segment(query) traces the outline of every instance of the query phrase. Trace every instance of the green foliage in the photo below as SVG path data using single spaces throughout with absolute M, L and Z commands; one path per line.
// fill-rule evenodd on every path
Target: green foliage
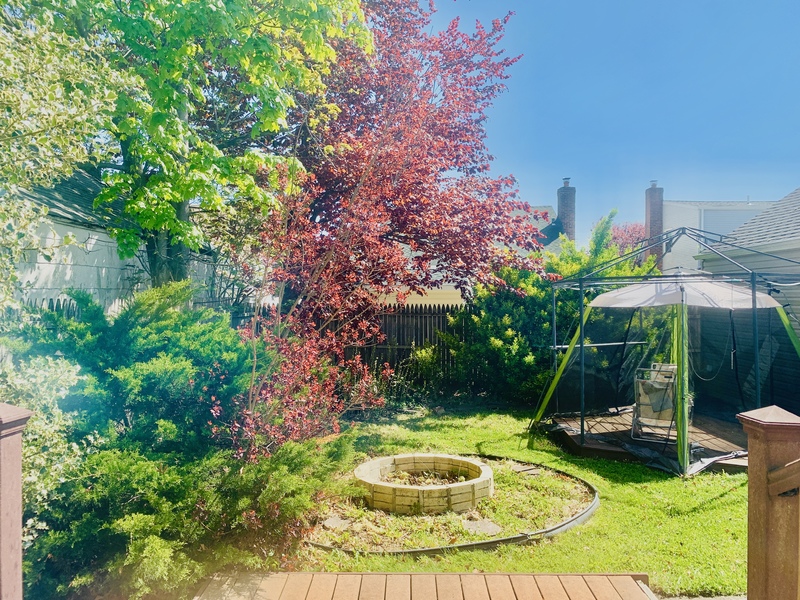
M 37 251 L 42 247 L 38 230 L 46 221 L 46 210 L 9 192 L 0 191 L 0 310 L 8 308 L 19 310 L 21 306 L 14 298 L 14 294 L 22 289 L 17 270 L 17 265 L 28 251 Z
M 212 407 L 230 407 L 248 384 L 250 371 L 247 349 L 225 314 L 186 308 L 193 290 L 184 282 L 140 293 L 113 320 L 85 293 L 71 292 L 81 310 L 78 319 L 45 312 L 40 322 L 26 327 L 31 343 L 16 348 L 35 357 L 1 373 L 3 388 L 48 419 L 45 431 L 33 420 L 26 448 L 31 451 L 27 514 L 31 528 L 38 528 L 38 537 L 29 536 L 25 557 L 27 596 L 45 599 L 79 594 L 95 597 L 111 592 L 134 598 L 184 594 L 200 577 L 230 565 L 274 569 L 286 549 L 296 543 L 316 498 L 329 486 L 330 474 L 352 455 L 347 437 L 320 450 L 313 444 L 285 443 L 270 458 L 244 464 L 225 447 L 230 441 L 211 437 Z M 88 455 L 85 450 L 95 428 L 104 432 L 103 443 Z M 40 357 L 60 353 L 81 365 L 84 375 L 78 382 L 77 369 L 65 361 Z M 79 411 L 73 416 L 62 412 L 67 406 Z
M 257 463 L 241 463 L 228 452 L 218 450 L 191 462 L 181 462 L 174 454 L 144 455 L 132 450 L 108 449 L 89 456 L 77 476 L 63 485 L 61 491 L 70 500 L 44 513 L 50 527 L 25 554 L 27 592 L 30 597 L 47 599 L 88 588 L 96 596 L 107 590 L 118 590 L 133 599 L 168 593 L 178 595 L 185 594 L 198 579 L 230 564 L 267 569 L 276 567 L 283 553 L 297 542 L 315 498 L 329 486 L 330 475 L 352 457 L 351 440 L 344 437 L 320 450 L 314 443 L 284 445 L 272 456 Z
M 27 19 L 15 18 L 20 12 L 5 1 L 0 1 L 0 113 L 3 117 L 0 121 L 0 308 L 10 307 L 19 308 L 12 297 L 20 288 L 16 267 L 27 251 L 43 251 L 37 230 L 44 224 L 46 211 L 17 194 L 18 188 L 51 184 L 57 179 L 70 175 L 76 166 L 107 156 L 110 150 L 107 137 L 97 135 L 110 126 L 118 92 L 127 80 L 114 71 L 102 56 L 105 44 L 100 37 L 77 39 L 55 29 L 48 15 Z
M 75 166 L 106 155 L 108 149 L 97 134 L 110 125 L 118 91 L 125 81 L 102 56 L 108 48 L 100 37 L 78 39 L 55 29 L 47 14 L 35 19 L 18 19 L 11 16 L 20 14 L 6 2 L 0 2 L 0 111 L 3 115 L 0 125 L 0 189 L 15 186 L 47 185 L 59 178 L 70 174 Z M 4 222 L 3 215 L 0 211 L 0 222 Z
M 552 291 L 550 283 L 533 272 L 504 269 L 498 275 L 518 292 L 477 286 L 473 307 L 451 317 L 454 331 L 464 333 L 440 335 L 454 357 L 455 367 L 448 380 L 442 382 L 447 388 L 491 395 L 529 405 L 536 401 L 552 369 L 551 348 L 553 344 L 552 316 Z M 578 249 L 574 242 L 563 237 L 559 256 L 547 252 L 546 272 L 565 278 L 589 272 L 600 265 L 617 258 L 620 250 L 611 243 L 611 230 L 615 211 L 596 224 L 588 250 Z M 556 308 L 559 326 L 559 344 L 567 343 L 577 326 L 579 307 L 578 293 L 567 290 L 559 292 Z M 626 261 L 605 272 L 609 276 L 644 274 L 653 270 L 654 262 L 652 258 L 639 267 L 632 261 Z
M 58 35 L 83 40 L 131 82 L 118 92 L 112 122 L 105 128 L 105 137 L 114 143 L 119 156 L 105 167 L 107 188 L 99 195 L 98 203 L 125 198 L 125 220 L 109 232 L 117 239 L 121 255 L 133 257 L 143 242 L 163 245 L 158 252 L 149 247 L 150 258 L 167 257 L 168 248 L 183 244 L 196 249 L 204 238 L 201 229 L 189 220 L 186 207 L 191 200 L 210 213 L 226 210 L 239 198 L 254 199 L 259 206 L 269 206 L 274 199 L 256 184 L 255 173 L 284 161 L 256 150 L 252 140 L 284 130 L 298 92 L 313 98 L 322 90 L 322 75 L 335 56 L 333 41 L 347 37 L 368 48 L 370 40 L 358 0 L 318 0 L 312 3 L 283 0 L 266 4 L 252 0 L 193 2 L 170 0 L 119 3 L 112 0 L 58 0 L 46 3 L 4 2 L 11 5 L 7 12 L 26 22 L 30 19 L 51 23 Z
M 249 372 L 247 352 L 237 333 L 230 328 L 228 315 L 208 310 L 190 310 L 185 307 L 193 291 L 186 282 L 141 292 L 112 322 L 87 293 L 76 291 L 69 292 L 80 308 L 79 318 L 67 318 L 55 313 L 45 313 L 42 326 L 31 333 L 38 340 L 32 351 L 50 354 L 58 352 L 81 365 L 89 377 L 71 403 L 82 410 L 86 428 L 107 429 L 107 421 L 111 419 L 115 431 L 124 435 L 127 443 L 155 450 L 202 452 L 210 438 L 211 407 L 217 402 L 227 406 L 242 389 L 243 380 Z
M 90 435 L 81 445 L 69 440 L 72 427 L 72 415 L 61 410 L 58 403 L 79 380 L 79 368 L 63 360 L 55 360 L 49 357 L 37 357 L 27 361 L 21 361 L 14 363 L 9 360 L 0 364 L 0 400 L 33 411 L 23 434 L 23 450 L 22 454 L 23 482 L 22 490 L 24 509 L 23 543 L 27 548 L 40 532 L 47 529 L 48 525 L 42 518 L 43 513 L 52 505 L 64 500 L 64 495 L 59 490 L 61 485 L 75 475 L 87 450 L 97 441 Z

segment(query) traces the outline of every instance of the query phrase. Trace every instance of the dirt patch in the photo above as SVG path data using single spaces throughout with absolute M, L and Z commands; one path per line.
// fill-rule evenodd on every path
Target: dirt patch
M 381 477 L 381 481 L 392 483 L 396 483 L 404 485 L 419 486 L 448 485 L 455 483 L 467 481 L 465 476 L 452 473 L 444 473 L 429 471 L 414 473 L 400 470 L 389 473 Z

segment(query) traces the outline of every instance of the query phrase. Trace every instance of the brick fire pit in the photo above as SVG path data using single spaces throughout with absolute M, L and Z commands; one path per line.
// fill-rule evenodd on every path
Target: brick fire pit
M 446 511 L 463 512 L 475 508 L 480 500 L 491 496 L 494 490 L 492 469 L 478 460 L 464 457 L 440 454 L 404 454 L 374 459 L 356 467 L 354 474 L 359 483 L 369 491 L 365 501 L 372 508 L 397 513 L 441 513 Z M 437 485 L 406 485 L 382 480 L 387 474 L 401 471 L 416 474 L 432 472 L 443 475 L 463 476 L 466 481 Z

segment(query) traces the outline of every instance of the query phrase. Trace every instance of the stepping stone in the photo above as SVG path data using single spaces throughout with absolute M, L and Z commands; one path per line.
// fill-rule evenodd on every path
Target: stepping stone
M 341 518 L 337 514 L 325 520 L 322 524 L 323 528 L 331 530 L 343 530 L 349 528 L 351 524 L 350 520 Z
M 463 527 L 472 533 L 480 533 L 492 536 L 497 535 L 503 529 L 489 519 L 481 519 L 472 521 L 468 520 L 463 522 Z

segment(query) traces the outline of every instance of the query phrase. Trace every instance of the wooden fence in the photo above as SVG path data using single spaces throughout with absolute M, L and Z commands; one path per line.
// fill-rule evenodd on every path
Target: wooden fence
M 413 305 L 388 307 L 380 316 L 381 330 L 386 338 L 379 343 L 361 348 L 352 348 L 350 352 L 359 353 L 367 364 L 378 366 L 387 363 L 395 370 L 410 358 L 414 350 L 430 346 L 434 355 L 437 369 L 446 376 L 450 373 L 454 365 L 452 356 L 439 333 L 456 334 L 461 338 L 465 335 L 463 325 L 454 325 L 452 317 L 458 313 L 472 311 L 472 307 L 461 305 Z
M 411 357 L 414 350 L 430 346 L 434 355 L 437 369 L 443 374 L 448 375 L 454 366 L 452 356 L 439 333 L 454 334 L 463 339 L 465 333 L 463 325 L 455 325 L 452 321 L 451 317 L 461 312 L 474 310 L 470 307 L 463 305 L 430 305 L 388 306 L 378 316 L 384 339 L 377 343 L 365 346 L 346 348 L 346 355 L 351 358 L 358 354 L 366 364 L 377 367 L 387 363 L 395 370 Z M 247 326 L 252 318 L 253 314 L 232 314 L 231 323 L 234 328 Z M 332 323 L 331 327 L 336 328 L 336 323 Z

